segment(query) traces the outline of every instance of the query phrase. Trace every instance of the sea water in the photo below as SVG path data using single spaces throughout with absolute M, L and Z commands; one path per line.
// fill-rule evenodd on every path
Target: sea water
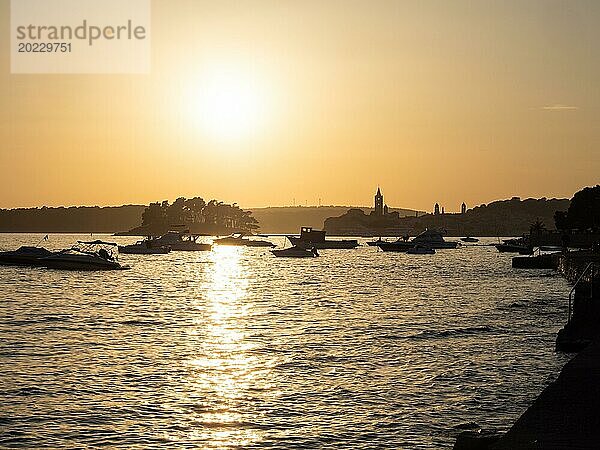
M 317 259 L 276 259 L 266 248 L 216 247 L 210 252 L 172 252 L 166 255 L 120 255 L 121 262 L 130 265 L 132 270 L 104 272 L 67 272 L 36 268 L 0 267 L 0 447 L 66 447 L 105 446 L 127 448 L 420 448 L 451 448 L 459 429 L 470 423 L 505 431 L 558 373 L 568 357 L 554 351 L 555 334 L 565 321 L 569 285 L 555 272 L 511 269 L 511 255 L 498 253 L 493 246 L 466 245 L 454 250 L 439 250 L 434 256 L 379 252 L 376 247 L 362 246 L 354 250 L 323 250 Z M 37 243 L 42 235 L 0 234 L 0 251 Z M 50 235 L 46 248 L 62 249 L 90 235 Z M 93 235 L 127 244 L 135 239 Z M 275 244 L 284 245 L 283 237 L 273 237 Z

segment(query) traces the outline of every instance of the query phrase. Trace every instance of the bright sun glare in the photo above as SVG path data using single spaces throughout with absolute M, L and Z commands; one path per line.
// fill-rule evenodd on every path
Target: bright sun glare
M 188 113 L 195 127 L 199 127 L 200 131 L 206 136 L 212 139 L 221 141 L 241 140 L 251 137 L 260 131 L 265 124 L 265 118 L 267 98 L 265 90 L 258 80 L 246 74 L 231 70 L 221 70 L 205 74 L 194 82 L 194 87 L 190 89 L 187 100 L 189 107 Z

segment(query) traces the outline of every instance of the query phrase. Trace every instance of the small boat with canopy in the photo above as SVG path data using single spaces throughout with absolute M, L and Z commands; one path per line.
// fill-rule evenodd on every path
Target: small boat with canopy
M 129 269 L 129 266 L 121 265 L 118 260 L 118 245 L 115 243 L 106 242 L 99 240 L 93 241 L 78 241 L 74 246 L 69 249 L 63 250 L 46 257 L 40 258 L 40 265 L 46 268 L 64 270 L 87 271 L 116 270 L 120 270 Z

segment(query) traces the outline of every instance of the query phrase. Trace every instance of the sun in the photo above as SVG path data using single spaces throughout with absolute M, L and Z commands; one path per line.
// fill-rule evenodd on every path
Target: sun
M 225 70 L 221 69 L 205 73 L 194 81 L 194 85 L 187 91 L 185 100 L 188 105 L 188 114 L 193 125 L 199 128 L 203 135 L 214 140 L 223 141 L 236 141 L 250 138 L 260 133 L 265 125 L 268 99 L 264 85 L 254 76 L 233 70 Z

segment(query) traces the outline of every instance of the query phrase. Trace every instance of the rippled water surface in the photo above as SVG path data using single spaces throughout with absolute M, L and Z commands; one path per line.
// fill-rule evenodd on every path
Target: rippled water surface
M 512 270 L 509 255 L 497 253 L 494 247 L 472 246 L 420 256 L 383 253 L 365 246 L 353 251 L 323 250 L 319 258 L 299 260 L 274 258 L 266 249 L 223 247 L 207 252 L 144 256 L 122 255 L 120 260 L 133 266 L 130 271 L 86 273 L 0 266 L 0 447 L 69 447 L 96 446 L 157 448 L 451 448 L 459 425 L 469 422 L 505 430 L 557 374 L 567 358 L 553 352 L 554 335 L 565 319 L 568 284 L 553 272 Z M 39 235 L 0 235 L 0 251 L 36 243 Z M 47 248 L 64 248 L 83 236 L 51 235 Z M 132 238 L 104 238 L 125 242 Z

